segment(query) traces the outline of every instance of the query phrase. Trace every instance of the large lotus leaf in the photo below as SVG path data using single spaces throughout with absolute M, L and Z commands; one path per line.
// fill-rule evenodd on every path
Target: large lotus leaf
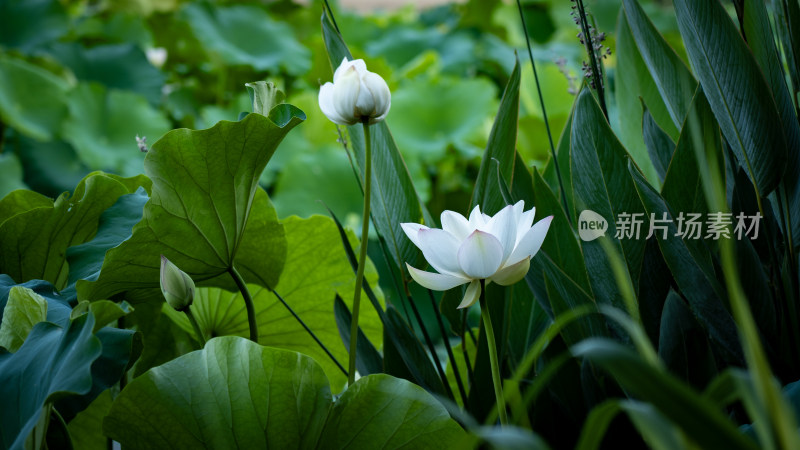
M 50 207 L 53 203 L 52 199 L 33 191 L 27 190 L 16 190 L 3 197 L 0 201 L 0 226 L 8 219 L 18 214 L 40 207 Z
M 17 351 L 22 345 L 35 324 L 46 320 L 47 312 L 47 303 L 44 298 L 30 289 L 19 286 L 15 286 L 10 290 L 0 325 L 0 346 L 11 352 Z
M 100 356 L 102 348 L 100 341 L 92 332 L 94 317 L 88 314 L 78 318 L 63 328 L 51 322 L 41 322 L 34 326 L 22 347 L 15 353 L 0 352 L 0 396 L 3 400 L 3 406 L 0 410 L 0 443 L 5 448 L 13 447 L 20 448 L 39 419 L 43 405 L 71 394 L 87 394 L 93 385 L 91 369 L 93 362 Z
M 337 293 L 351 309 L 355 277 L 339 238 L 338 231 L 332 220 L 322 216 L 314 216 L 308 219 L 288 218 L 284 222 L 288 247 L 284 272 L 275 290 L 342 364 L 347 360 L 348 354 L 340 339 L 333 311 L 333 302 Z M 249 287 L 253 295 L 259 328 L 259 344 L 297 351 L 313 357 L 324 369 L 334 388 L 340 388 L 346 380 L 343 374 L 270 290 L 253 285 Z M 234 293 L 215 288 L 197 290 L 195 301 L 191 308 L 201 328 L 207 337 L 226 335 L 249 336 L 249 329 L 244 303 L 239 293 Z M 373 307 L 362 304 L 359 325 L 372 342 L 380 342 L 381 324 Z M 164 312 L 174 320 L 186 331 L 193 334 L 192 327 L 184 315 L 164 306 Z M 370 262 L 365 270 L 365 278 L 371 286 L 377 286 L 377 272 Z M 351 233 L 350 240 L 354 246 L 358 244 Z
M 310 52 L 295 39 L 291 28 L 288 24 L 274 20 L 262 9 L 255 6 L 240 5 L 227 7 L 221 7 L 193 3 L 188 5 L 181 11 L 181 15 L 187 20 L 195 36 L 202 44 L 206 50 L 215 54 L 225 63 L 231 65 L 248 65 L 259 71 L 276 71 L 280 69 L 292 75 L 303 75 L 310 67 Z
M 125 179 L 117 176 L 100 173 L 94 173 L 86 177 L 76 188 L 72 198 L 66 192 L 48 206 L 38 206 L 23 213 L 17 214 L 0 223 L 0 273 L 5 273 L 20 282 L 36 279 L 47 280 L 60 289 L 66 286 L 68 266 L 66 262 L 65 253 L 68 247 L 82 243 L 92 238 L 96 231 L 100 215 L 122 195 L 132 193 L 138 186 L 150 184 L 148 180 L 142 176 Z
M 73 444 L 73 448 L 84 450 L 108 450 L 108 439 L 102 433 L 102 423 L 104 418 L 108 415 L 113 401 L 111 391 L 107 390 L 95 399 L 90 406 L 83 411 L 70 421 L 67 427 Z
M 67 112 L 65 105 L 69 83 L 53 74 L 37 66 L 18 59 L 0 55 L 0 120 L 17 130 L 21 133 L 42 141 L 50 140 L 59 132 L 62 122 L 66 116 Z
M 339 398 L 331 411 L 320 440 L 326 448 L 335 449 L 352 448 L 413 449 L 436 448 L 456 448 L 466 435 L 462 428 L 452 419 L 446 409 L 432 396 L 420 387 L 408 381 L 381 374 L 375 374 L 360 379 Z
M 719 1 L 675 0 L 675 9 L 681 34 L 684 38 L 688 55 L 725 138 L 742 166 L 759 191 L 759 195 L 765 196 L 776 188 L 786 170 L 787 152 L 787 143 L 777 105 L 764 74 L 743 38 Z
M 133 92 L 108 89 L 97 83 L 80 83 L 70 94 L 68 100 L 69 116 L 64 122 L 62 132 L 64 139 L 73 145 L 80 159 L 92 170 L 105 170 L 129 176 L 142 173 L 141 166 L 144 154 L 137 150 L 136 135 L 148 138 L 148 143 L 154 143 L 172 127 L 164 113 L 151 107 L 145 98 Z
M 326 206 L 342 217 L 353 218 L 355 223 L 361 223 L 358 219 L 362 211 L 363 203 L 360 189 L 347 156 L 341 148 L 328 145 L 313 152 L 297 152 L 280 170 L 272 198 L 280 217 L 295 215 L 306 217 L 316 214 L 326 214 Z M 292 152 L 300 149 L 292 148 Z
M 435 162 L 443 158 L 449 146 L 462 147 L 481 130 L 486 117 L 492 113 L 495 94 L 495 89 L 492 83 L 483 79 L 462 80 L 447 78 L 438 78 L 432 79 L 418 78 L 407 83 L 392 93 L 392 104 L 388 120 L 391 122 L 397 144 L 406 158 L 417 159 L 427 162 Z
M 152 146 L 145 159 L 145 171 L 153 183 L 152 196 L 145 206 L 142 221 L 135 226 L 131 238 L 107 252 L 98 281 L 78 283 L 78 293 L 89 299 L 102 299 L 130 289 L 153 288 L 159 285 L 160 255 L 164 255 L 198 282 L 212 280 L 215 285 L 236 290 L 230 276 L 221 276 L 233 266 L 238 252 L 246 254 L 251 270 L 240 270 L 247 281 L 270 287 L 276 285 L 283 262 L 277 217 L 266 195 L 257 187 L 258 178 L 280 142 L 289 130 L 304 120 L 303 112 L 288 104 L 280 104 L 272 110 L 269 118 L 252 113 L 240 122 L 220 122 L 211 129 L 195 131 L 186 129 L 174 130 Z M 253 237 L 245 244 L 245 225 Z M 259 231 L 270 234 L 255 235 Z
M 190 353 L 151 370 L 131 382 L 117 398 L 104 422 L 104 432 L 127 448 L 172 448 L 177 449 L 222 448 L 315 448 L 331 404 L 331 392 L 323 370 L 312 358 L 292 352 L 261 346 L 240 337 L 219 337 L 209 341 L 204 349 Z
M 109 45 L 103 45 L 87 48 L 77 43 L 56 44 L 52 49 L 52 55 L 72 71 L 79 80 L 99 82 L 107 87 L 134 92 L 144 96 L 151 104 L 158 104 L 162 95 L 161 90 L 166 77 L 157 69 L 149 63 L 145 54 L 138 46 L 129 43 Z M 157 136 L 151 136 L 153 143 Z
M 68 31 L 69 20 L 63 5 L 57 0 L 28 0 L 24 1 L 0 1 L 0 47 L 13 48 L 26 52 L 36 49 L 42 45 L 57 39 Z

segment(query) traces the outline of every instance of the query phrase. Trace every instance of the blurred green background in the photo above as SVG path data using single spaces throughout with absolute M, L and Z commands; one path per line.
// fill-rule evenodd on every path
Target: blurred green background
M 274 81 L 286 94 L 286 100 L 305 111 L 309 119 L 285 139 L 260 179 L 281 217 L 326 214 L 325 204 L 349 227 L 359 232 L 362 197 L 337 127 L 320 112 L 317 102 L 319 86 L 333 77 L 321 34 L 322 1 L 256 0 L 183 1 L 179 0 L 0 0 L 0 198 L 13 189 L 28 188 L 52 197 L 72 189 L 85 174 L 96 169 L 130 176 L 142 172 L 144 154 L 137 145 L 137 135 L 151 145 L 173 127 L 206 128 L 221 120 L 237 120 L 241 112 L 251 110 L 245 83 L 260 80 Z M 465 213 L 503 88 L 518 56 L 523 67 L 518 148 L 527 165 L 543 171 L 550 158 L 548 138 L 515 2 L 495 0 L 446 1 L 331 1 L 338 25 L 353 54 L 386 79 L 392 92 L 392 106 L 387 120 L 420 195 L 435 218 L 446 208 Z M 528 0 L 522 2 L 554 141 L 558 142 L 583 78 L 581 67 L 585 52 L 570 14 L 572 2 L 565 0 Z M 613 52 L 605 61 L 611 123 L 633 155 L 646 155 L 641 137 L 641 113 L 636 89 L 622 96 L 633 109 L 616 106 L 616 56 Z M 586 2 L 597 30 L 607 34 L 605 45 L 613 49 L 620 0 L 590 0 Z M 665 36 L 681 46 L 670 2 L 644 2 L 645 9 Z M 391 287 L 391 278 L 377 253 L 372 255 L 382 272 L 381 283 Z
M 244 82 L 271 80 L 287 93 L 287 100 L 307 112 L 308 120 L 285 140 L 261 180 L 282 216 L 325 213 L 321 200 L 349 225 L 358 224 L 361 207 L 360 193 L 335 126 L 322 115 L 317 106 L 318 86 L 332 78 L 320 31 L 321 2 L 251 0 L 227 1 L 134 0 L 112 1 L 4 0 L 0 2 L 0 119 L 3 127 L 0 160 L 0 197 L 13 189 L 26 187 L 51 196 L 70 190 L 88 171 L 101 170 L 127 175 L 141 173 L 143 156 L 134 137 L 143 135 L 151 145 L 173 127 L 206 128 L 221 120 L 236 120 L 240 112 L 251 110 Z M 354 54 L 387 80 L 392 90 L 392 108 L 387 120 L 420 193 L 435 217 L 443 209 L 464 210 L 504 84 L 513 66 L 515 50 L 523 64 L 519 149 L 529 166 L 543 167 L 549 158 L 549 146 L 515 3 L 495 0 L 456 2 L 351 1 L 333 5 L 339 26 Z M 582 80 L 583 49 L 577 39 L 568 0 L 523 1 L 554 139 L 558 140 L 573 103 L 573 93 Z M 619 0 L 587 1 L 598 30 L 606 32 L 612 49 Z M 664 18 L 659 25 L 668 36 L 677 31 L 670 14 L 658 14 L 659 5 L 649 4 L 651 17 Z M 614 91 L 614 54 L 607 61 L 609 88 Z

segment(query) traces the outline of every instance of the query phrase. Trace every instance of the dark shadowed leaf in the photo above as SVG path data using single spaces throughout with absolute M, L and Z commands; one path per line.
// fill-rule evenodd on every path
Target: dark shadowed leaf
M 669 375 L 648 364 L 645 360 L 631 350 L 611 340 L 594 338 L 586 340 L 572 348 L 573 355 L 586 358 L 611 373 L 619 384 L 642 401 L 650 403 L 664 416 L 680 428 L 696 443 L 705 447 L 716 447 L 721 446 L 732 449 L 757 449 L 756 443 L 740 432 L 730 420 L 709 401 L 702 398 L 699 394 Z M 642 384 L 643 378 L 649 381 Z
M 749 49 L 719 1 L 698 1 L 675 0 L 675 8 L 679 27 L 687 49 L 687 53 L 722 131 L 740 163 L 756 186 L 761 196 L 765 196 L 776 188 L 786 169 L 787 143 L 781 127 L 781 117 L 769 86 Z
M 597 239 L 608 239 L 617 251 L 623 255 L 636 290 L 644 251 L 646 231 L 636 233 L 634 222 L 638 220 L 645 224 L 644 210 L 638 197 L 631 177 L 625 174 L 630 157 L 612 131 L 590 90 L 584 89 L 578 98 L 572 125 L 572 174 L 576 211 L 591 210 L 603 217 L 608 223 L 605 236 Z M 582 244 L 586 267 L 592 269 L 589 273 L 593 294 L 598 303 L 611 305 L 625 309 L 605 251 L 596 239 Z M 627 226 L 618 230 L 617 219 L 622 224 L 626 219 L 620 214 L 628 214 Z

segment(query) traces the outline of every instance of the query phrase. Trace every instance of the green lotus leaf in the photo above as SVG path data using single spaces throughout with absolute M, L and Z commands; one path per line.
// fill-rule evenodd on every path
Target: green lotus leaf
M 65 192 L 55 202 L 45 201 L 39 194 L 12 194 L 9 200 L 0 202 L 0 211 L 7 210 L 5 214 L 10 216 L 0 223 L 0 273 L 6 273 L 18 282 L 39 279 L 48 281 L 58 289 L 63 289 L 67 284 L 68 266 L 65 256 L 66 248 L 86 242 L 93 237 L 96 232 L 100 215 L 117 201 L 120 196 L 133 192 L 140 186 L 149 186 L 149 180 L 142 176 L 127 178 L 101 173 L 92 173 L 79 183 L 71 197 Z
M 348 262 L 333 220 L 322 216 L 314 216 L 308 219 L 289 218 L 284 221 L 288 246 L 284 271 L 275 290 L 344 366 L 349 356 L 341 341 L 333 312 L 334 299 L 337 293 L 351 309 L 354 293 L 355 275 Z M 335 390 L 341 389 L 347 379 L 344 375 L 270 290 L 252 284 L 250 291 L 253 296 L 258 324 L 260 344 L 299 352 L 311 356 L 323 367 Z M 191 309 L 206 337 L 233 335 L 245 337 L 250 336 L 244 302 L 239 294 L 216 288 L 199 288 Z M 372 342 L 380 343 L 382 330 L 377 314 L 370 304 L 362 303 L 359 325 Z M 162 311 L 193 336 L 193 329 L 185 315 L 165 306 Z M 377 271 L 370 262 L 365 271 L 366 281 L 372 286 L 377 286 Z M 352 233 L 349 238 L 353 244 L 358 245 Z
M 262 9 L 254 6 L 241 5 L 226 7 L 220 7 L 193 3 L 186 6 L 181 13 L 190 26 L 194 34 L 206 50 L 217 55 L 228 65 L 248 65 L 259 71 L 273 71 L 281 69 L 293 75 L 303 75 L 310 67 L 310 52 L 295 39 L 291 28 L 288 24 L 274 20 Z
M 131 382 L 117 398 L 103 424 L 105 434 L 129 449 L 162 448 L 185 449 L 210 448 L 315 448 L 331 403 L 331 392 L 322 368 L 309 357 L 292 352 L 261 346 L 240 337 L 219 337 L 209 341 L 203 350 L 195 351 L 149 371 Z
M 293 352 L 262 346 L 240 337 L 219 337 L 209 341 L 203 350 L 195 351 L 149 371 L 129 384 L 117 398 L 103 424 L 105 434 L 130 449 L 159 448 L 189 449 L 200 448 L 387 448 L 449 448 L 463 441 L 465 433 L 436 399 L 413 383 L 382 374 L 363 377 L 346 391 L 332 406 L 328 381 L 319 365 L 309 357 Z
M 185 129 L 174 130 L 152 146 L 145 160 L 145 172 L 154 183 L 150 200 L 145 204 L 142 219 L 134 228 L 130 238 L 107 252 L 100 274 L 96 281 L 78 281 L 77 288 L 80 297 L 92 300 L 109 298 L 115 294 L 134 289 L 155 288 L 159 286 L 160 255 L 164 255 L 201 285 L 210 285 L 236 290 L 235 284 L 226 272 L 235 265 L 247 282 L 269 287 L 276 286 L 286 253 L 281 228 L 268 197 L 257 185 L 258 178 L 280 142 L 289 130 L 304 120 L 304 113 L 293 106 L 282 103 L 272 110 L 269 118 L 252 113 L 240 122 L 220 122 L 211 129 L 196 131 Z
M 420 387 L 408 381 L 383 374 L 375 374 L 360 379 L 339 398 L 331 411 L 320 440 L 326 448 L 337 449 L 351 448 L 414 449 L 437 448 L 457 448 L 459 442 L 467 436 L 459 425 L 452 419 L 446 409 L 433 397 Z

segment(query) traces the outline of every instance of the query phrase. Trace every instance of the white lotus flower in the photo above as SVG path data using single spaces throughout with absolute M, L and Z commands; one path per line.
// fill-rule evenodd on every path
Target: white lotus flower
M 350 61 L 345 57 L 333 75 L 333 83 L 327 82 L 321 87 L 318 100 L 320 108 L 325 115 L 333 122 L 340 125 L 353 125 L 361 122 L 366 118 L 370 124 L 384 120 L 389 111 L 391 102 L 391 94 L 385 81 L 378 75 L 367 70 L 365 62 L 361 59 Z
M 521 201 L 513 205 L 508 205 L 492 217 L 481 213 L 479 205 L 474 208 L 468 219 L 452 211 L 444 211 L 441 216 L 442 229 L 433 229 L 420 224 L 410 223 L 400 224 L 407 235 L 422 252 L 428 262 L 438 273 L 422 271 L 407 264 L 411 276 L 419 284 L 429 289 L 443 291 L 470 282 L 459 308 L 469 307 L 477 301 L 481 292 L 480 279 L 506 286 L 513 284 L 524 278 L 530 266 L 530 260 L 539 251 L 554 216 L 547 217 L 532 225 L 536 208 L 523 212 L 525 202 Z

